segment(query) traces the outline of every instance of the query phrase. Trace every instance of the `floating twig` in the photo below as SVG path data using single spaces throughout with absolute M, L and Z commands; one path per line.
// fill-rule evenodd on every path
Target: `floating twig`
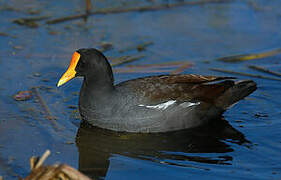
M 18 93 L 14 95 L 13 98 L 17 101 L 24 101 L 28 100 L 32 98 L 32 91 L 27 91 L 29 90 L 25 91 L 21 91 L 17 92 Z
M 246 61 L 250 60 L 263 58 L 276 55 L 277 54 L 281 53 L 281 48 L 276 49 L 272 50 L 271 50 L 260 53 L 246 54 L 230 56 L 219 58 L 215 60 L 226 62 L 233 62 Z
M 59 130 L 58 126 L 56 122 L 56 119 L 52 114 L 49 108 L 40 94 L 38 89 L 37 87 L 33 87 L 32 89 L 34 93 L 37 98 L 39 103 L 43 109 L 46 116 L 45 115 L 46 119 L 48 119 L 50 123 L 51 121 L 51 124 L 56 131 Z
M 271 80 L 280 81 L 281 81 L 281 79 L 278 78 L 268 77 L 260 75 L 256 75 L 247 73 L 237 72 L 229 70 L 220 69 L 216 68 L 210 68 L 210 70 L 220 72 L 239 75 L 245 76 L 258 78 Z
M 247 1 L 247 3 L 251 8 L 252 6 L 253 10 L 258 11 L 272 11 L 272 7 L 268 6 L 266 6 L 263 4 L 264 5 L 259 5 L 257 1 L 253 0 L 249 1 Z
M 86 0 L 86 14 L 89 14 L 91 10 L 91 0 Z
M 89 14 L 90 16 L 91 6 L 91 1 L 90 0 L 86 0 L 85 13 L 83 17 L 83 18 L 85 22 L 87 21 Z
M 169 73 L 172 74 L 180 74 L 181 73 L 186 69 L 192 66 L 192 64 L 190 63 L 186 63 L 184 64 L 175 70 Z
M 281 77 L 281 73 L 272 71 L 259 66 L 251 65 L 247 66 L 252 69 L 253 69 L 263 72 L 273 75 L 280 77 Z
M 86 18 L 84 17 L 88 15 L 83 14 L 79 14 L 77 15 L 69 16 L 55 19 L 47 21 L 46 24 L 55 24 L 63 22 L 77 19 L 84 18 Z M 90 14 L 92 14 L 91 12 Z
M 10 36 L 8 33 L 0 32 L 0 36 Z
M 146 56 L 142 55 L 138 55 L 140 56 L 131 57 L 133 56 L 123 56 L 113 59 L 111 59 L 111 66 L 116 66 L 127 63 L 135 61 L 140 59 Z
M 153 42 L 144 42 L 144 43 L 136 45 L 136 46 L 129 47 L 124 49 L 119 50 L 120 53 L 122 53 L 126 51 L 137 49 L 138 51 L 142 51 L 146 49 L 146 47 L 147 47 L 153 44 Z
M 33 28 L 37 28 L 39 26 L 37 22 L 38 21 L 44 20 L 50 17 L 46 16 L 41 16 L 39 17 L 23 18 L 21 18 L 13 20 L 13 22 L 19 25 L 27 26 L 28 27 Z
M 109 8 L 111 9 L 103 9 L 87 13 L 89 15 L 108 14 L 124 13 L 129 12 L 133 12 L 138 11 L 136 12 L 153 11 L 161 10 L 178 7 L 186 5 L 201 5 L 209 3 L 218 3 L 229 2 L 232 0 L 197 0 L 195 1 L 181 1 L 176 3 L 170 4 L 163 4 L 151 6 L 136 7 L 132 7 L 127 9 L 113 8 L 115 9 Z M 84 14 L 77 14 L 79 15 L 68 16 L 55 19 L 47 21 L 46 23 L 49 24 L 54 24 L 63 22 L 67 21 L 72 20 L 83 18 L 88 15 L 86 15 Z
M 113 44 L 109 42 L 102 42 L 99 44 L 99 48 L 98 49 L 102 52 L 103 52 L 113 49 Z

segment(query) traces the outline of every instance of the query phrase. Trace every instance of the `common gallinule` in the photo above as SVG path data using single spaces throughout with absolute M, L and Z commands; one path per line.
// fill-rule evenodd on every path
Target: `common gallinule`
M 250 80 L 239 81 L 235 82 L 232 77 L 226 77 L 206 76 L 189 74 L 175 75 L 167 75 L 151 76 L 130 80 L 114 85 L 114 80 L 111 66 L 104 55 L 96 49 L 80 49 L 73 53 L 70 65 L 65 73 L 58 82 L 57 86 L 60 86 L 76 76 L 82 76 L 84 79 L 80 92 L 79 103 L 79 109 L 82 119 L 95 126 L 116 131 L 137 132 L 164 132 L 190 128 L 205 124 L 211 120 L 220 117 L 225 110 L 238 101 L 249 95 L 256 90 L 256 83 Z

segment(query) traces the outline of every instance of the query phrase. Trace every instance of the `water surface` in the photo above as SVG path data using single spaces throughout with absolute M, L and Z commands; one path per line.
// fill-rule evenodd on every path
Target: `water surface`
M 38 22 L 39 27 L 32 28 L 15 24 L 13 20 L 19 18 L 45 16 L 52 18 L 79 13 L 84 10 L 82 1 L 10 1 L 4 0 L 0 2 L 1 31 L 0 42 L 0 161 L 0 174 L 6 179 L 15 179 L 17 175 L 26 176 L 29 172 L 29 158 L 33 155 L 40 155 L 48 148 L 52 153 L 46 163 L 62 162 L 79 169 L 90 176 L 103 179 L 223 179 L 281 179 L 281 131 L 281 83 L 276 81 L 237 76 L 242 79 L 254 79 L 258 85 L 258 90 L 224 114 L 224 120 L 220 119 L 205 127 L 164 134 L 135 134 L 117 133 L 81 125 L 76 111 L 81 79 L 75 79 L 61 88 L 56 88 L 57 81 L 67 67 L 74 49 L 89 47 L 99 47 L 102 42 L 110 42 L 114 48 L 104 53 L 111 58 L 127 55 L 144 55 L 145 57 L 130 64 L 152 64 L 177 61 L 187 61 L 194 64 L 191 68 L 186 69 L 184 73 L 225 76 L 229 74 L 212 71 L 208 68 L 219 68 L 262 75 L 271 76 L 247 68 L 248 65 L 257 65 L 281 72 L 280 54 L 266 58 L 231 64 L 215 61 L 216 58 L 235 54 L 254 53 L 281 47 L 280 1 L 231 1 L 224 3 L 213 3 L 197 6 L 184 6 L 167 10 L 148 12 L 133 12 L 92 16 L 85 22 L 81 19 L 66 22 L 54 25 L 46 25 L 44 20 Z M 57 129 L 45 118 L 45 114 L 35 97 L 30 101 L 18 102 L 13 100 L 12 95 L 18 91 L 30 89 L 36 87 L 48 106 L 52 115 L 56 117 Z M 135 6 L 136 1 L 95 1 L 94 8 L 121 7 L 125 8 Z M 159 74 L 149 73 L 121 73 L 115 74 L 116 83 L 138 77 Z M 138 52 L 135 48 L 120 53 L 120 50 L 129 49 L 145 42 L 154 42 L 143 51 Z M 164 3 L 168 1 L 137 1 L 138 6 Z

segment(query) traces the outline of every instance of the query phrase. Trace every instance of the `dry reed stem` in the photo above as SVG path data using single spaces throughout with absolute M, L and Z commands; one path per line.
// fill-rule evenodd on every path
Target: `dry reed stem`
M 46 159 L 50 154 L 50 150 L 46 150 L 44 154 L 42 156 L 38 161 L 39 162 L 34 162 L 39 158 L 31 157 L 30 160 L 30 166 L 33 167 L 31 173 L 23 180 L 92 180 L 77 170 L 65 164 L 55 164 L 51 166 L 43 166 L 43 164 Z
M 281 81 L 281 79 L 277 78 L 270 77 L 259 75 L 251 74 L 247 73 L 237 72 L 229 70 L 227 70 L 216 68 L 210 68 L 210 70 L 220 72 L 239 75 L 245 76 L 258 78 L 263 79 L 273 80 L 277 81 Z
M 280 77 L 281 77 L 281 73 L 272 71 L 259 66 L 249 65 L 248 67 L 252 69 L 260 71 L 266 73 Z
M 33 87 L 32 89 L 35 95 L 38 100 L 39 103 L 43 109 L 46 116 L 44 117 L 47 119 L 48 119 L 54 129 L 54 130 L 58 131 L 59 129 L 57 124 L 55 120 L 56 119 L 52 114 L 49 108 L 43 98 L 40 94 L 38 89 L 37 87 Z
M 178 7 L 188 5 L 202 5 L 210 3 L 218 3 L 229 2 L 232 0 L 197 0 L 193 1 L 181 1 L 176 3 L 170 4 L 162 4 L 153 6 L 135 7 L 130 8 L 126 9 L 104 9 L 91 12 L 90 12 L 87 14 L 80 14 L 71 16 L 67 16 L 46 21 L 47 24 L 54 24 L 63 22 L 77 19 L 84 18 L 90 15 L 107 14 L 125 13 L 128 12 L 135 12 L 154 11 L 161 10 Z
M 276 55 L 277 54 L 281 53 L 281 48 L 277 48 L 277 49 L 267 51 L 259 53 L 248 54 L 236 55 L 224 57 L 216 59 L 216 60 L 226 62 L 237 62 L 251 60 L 263 58 Z

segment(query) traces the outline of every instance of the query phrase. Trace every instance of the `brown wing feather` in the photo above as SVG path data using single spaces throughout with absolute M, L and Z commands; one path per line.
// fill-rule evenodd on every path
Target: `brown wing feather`
M 233 86 L 234 82 L 227 79 L 235 79 L 232 77 L 225 77 L 207 76 L 188 74 L 189 75 L 184 74 L 182 75 L 168 75 L 152 76 L 126 81 L 122 83 L 117 85 L 118 86 L 122 85 L 134 90 L 138 95 L 138 97 L 144 100 L 148 103 L 157 103 L 170 100 L 180 100 L 184 101 L 193 100 L 198 100 L 208 102 L 212 102 L 222 94 L 227 89 L 232 86 Z M 228 80 L 223 82 L 207 84 L 211 82 L 219 81 L 222 80 Z
M 141 82 L 148 83 L 158 83 L 165 84 L 184 83 L 203 83 L 216 81 L 230 79 L 235 79 L 235 77 L 224 77 L 210 76 L 206 76 L 191 74 L 181 74 L 177 75 L 165 75 L 153 76 L 149 76 L 141 78 L 125 81 L 117 85 L 129 84 L 133 83 L 134 85 L 137 81 L 137 83 L 143 83 Z
M 222 80 L 231 79 L 236 79 L 233 77 L 224 77 L 210 76 L 206 76 L 190 74 L 184 74 L 180 75 L 167 75 L 157 76 L 159 77 L 152 76 L 150 77 L 152 81 L 156 81 L 154 80 L 159 79 L 165 83 L 169 84 L 178 83 L 195 83 L 197 84 L 210 82 Z

